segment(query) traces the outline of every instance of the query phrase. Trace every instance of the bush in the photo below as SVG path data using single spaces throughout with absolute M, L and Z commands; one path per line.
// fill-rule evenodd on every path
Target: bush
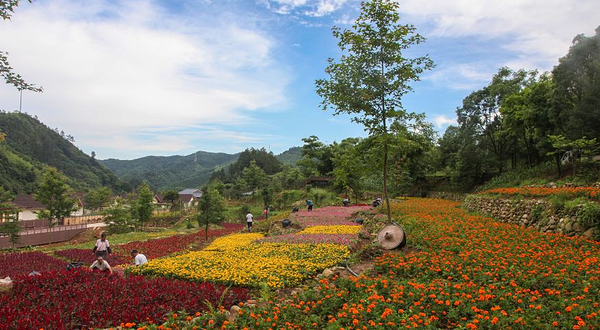
M 581 208 L 577 212 L 577 217 L 581 220 L 581 224 L 589 228 L 590 227 L 600 226 L 600 204 L 593 202 L 590 202 L 583 204 Z

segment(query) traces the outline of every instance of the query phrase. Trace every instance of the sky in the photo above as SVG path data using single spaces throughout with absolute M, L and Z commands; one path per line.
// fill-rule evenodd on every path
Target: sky
M 10 21 L 0 21 L 0 50 L 7 51 L 12 67 L 29 82 L 43 87 L 44 93 L 23 92 L 22 111 L 35 116 L 51 128 L 56 127 L 75 137 L 75 144 L 86 153 L 96 152 L 98 158 L 132 159 L 150 155 L 188 155 L 198 150 L 233 153 L 252 147 L 268 149 L 277 154 L 291 147 L 303 145 L 301 138 L 315 135 L 327 143 L 366 134 L 361 126 L 350 122 L 350 118 L 321 110 L 319 97 L 315 92 L 315 79 L 326 78 L 324 68 L 329 57 L 339 58 L 340 51 L 330 30 L 334 26 L 348 29 L 359 14 L 360 0 L 100 0 L 38 0 L 32 3 L 22 2 Z M 413 84 L 414 92 L 404 96 L 403 103 L 407 111 L 425 113 L 441 136 L 447 126 L 455 123 L 455 111 L 465 96 L 489 83 L 493 74 L 500 68 L 551 70 L 566 53 L 576 34 L 592 35 L 600 22 L 600 0 L 399 0 L 401 22 L 413 24 L 428 41 L 407 51 L 410 56 L 429 55 L 437 67 L 421 75 L 421 81 Z M 10 85 L 0 84 L 0 110 L 12 111 L 19 109 L 19 92 Z

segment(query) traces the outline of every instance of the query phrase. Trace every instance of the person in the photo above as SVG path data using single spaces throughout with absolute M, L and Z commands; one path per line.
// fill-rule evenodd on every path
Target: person
M 112 270 L 110 266 L 107 261 L 104 260 L 102 256 L 98 256 L 96 260 L 94 261 L 90 267 L 91 270 L 97 270 L 103 272 L 107 272 L 112 275 Z
M 343 202 L 343 206 L 348 207 L 349 205 L 349 200 L 348 198 L 344 198 Z
M 131 252 L 132 257 L 134 257 L 134 265 L 137 266 L 142 265 L 148 263 L 148 261 L 145 255 L 138 252 L 138 250 L 134 249 Z
M 377 207 L 382 204 L 382 200 L 381 198 L 377 198 L 373 201 L 372 205 L 373 207 Z
M 253 216 L 249 211 L 246 216 L 247 225 L 248 229 L 248 231 L 251 231 L 251 229 L 253 222 Z
M 309 212 L 312 211 L 313 207 L 313 202 L 309 199 L 307 199 L 306 202 L 307 207 Z
M 101 233 L 101 238 L 97 240 L 92 252 L 92 253 L 96 255 L 96 257 L 102 256 L 104 258 L 111 254 L 111 250 L 109 242 L 106 238 L 106 233 Z

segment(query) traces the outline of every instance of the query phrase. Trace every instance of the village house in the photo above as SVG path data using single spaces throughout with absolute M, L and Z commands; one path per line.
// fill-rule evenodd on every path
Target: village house
M 192 208 L 195 204 L 198 199 L 202 196 L 203 192 L 197 189 L 186 189 L 179 192 L 179 199 L 183 210 L 188 210 Z
M 18 221 L 28 221 L 37 220 L 37 214 L 41 211 L 45 210 L 45 206 L 41 203 L 34 199 L 33 195 L 17 195 L 15 199 L 11 203 L 21 210 L 18 214 Z M 85 212 L 85 204 L 82 193 L 79 193 L 74 197 L 76 201 L 75 209 L 70 215 L 74 217 L 79 216 L 83 216 Z

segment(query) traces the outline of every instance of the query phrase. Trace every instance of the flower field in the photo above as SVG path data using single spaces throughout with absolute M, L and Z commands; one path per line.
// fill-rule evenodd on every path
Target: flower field
M 301 234 L 288 234 L 268 237 L 258 240 L 258 242 L 282 243 L 293 244 L 336 244 L 348 246 L 352 246 L 357 240 L 357 234 Z
M 443 200 L 412 199 L 393 205 L 394 212 L 408 233 L 411 246 L 419 248 L 415 253 L 388 253 L 376 259 L 374 273 L 348 278 L 323 279 L 314 290 L 307 290 L 294 297 L 290 302 L 283 299 L 271 302 L 268 306 L 252 309 L 243 309 L 235 323 L 222 322 L 217 325 L 224 329 L 478 329 L 600 329 L 600 244 L 586 239 L 544 234 L 514 225 L 497 222 L 490 218 L 471 215 L 456 207 L 458 203 Z M 195 323 L 200 327 L 221 320 L 214 315 L 206 314 Z
M 20 275 L 26 275 L 33 271 L 43 272 L 59 270 L 65 270 L 67 263 L 52 257 L 44 253 L 36 251 L 37 252 L 9 253 L 0 254 L 0 278 L 4 278 L 8 276 L 14 278 Z
M 539 187 L 515 187 L 513 188 L 501 188 L 493 189 L 481 192 L 480 194 L 516 195 L 531 197 L 543 197 L 561 194 L 576 197 L 586 197 L 594 199 L 600 199 L 600 188 L 594 187 L 559 187 L 555 188 Z
M 204 241 L 205 235 L 204 230 L 199 230 L 201 231 L 191 234 L 177 235 L 164 238 L 138 242 L 132 242 L 114 247 L 114 253 L 124 258 L 129 258 L 131 249 L 136 249 L 145 255 L 149 260 L 166 256 L 176 252 L 188 249 L 191 244 Z M 235 224 L 225 223 L 221 225 L 224 229 L 213 229 L 208 231 L 208 237 L 211 238 L 222 236 L 237 232 L 243 228 L 243 224 Z
M 317 226 L 312 226 L 308 227 L 299 233 L 297 234 L 352 234 L 357 235 L 361 231 L 361 227 L 354 225 L 355 226 L 349 225 L 338 225 L 324 226 L 321 225 Z
M 136 276 L 125 277 L 104 275 L 83 270 L 48 272 L 40 276 L 23 278 L 16 282 L 14 288 L 9 293 L 0 295 L 0 329 L 15 330 L 46 329 L 60 330 L 64 329 L 103 328 L 126 323 L 152 322 L 161 321 L 163 316 L 170 311 L 175 311 L 184 309 L 192 313 L 207 309 L 206 301 L 218 307 L 222 296 L 224 306 L 230 306 L 235 303 L 249 299 L 246 290 L 238 288 L 230 288 L 223 294 L 225 288 L 205 283 L 195 283 L 157 278 L 147 278 Z
M 343 225 L 359 225 L 353 222 L 348 218 L 358 211 L 365 211 L 370 209 L 370 206 L 343 207 L 331 206 L 316 209 L 311 212 L 304 210 L 293 214 L 293 218 L 302 226 L 321 226 L 328 225 L 326 226 Z
M 254 243 L 253 241 L 263 236 L 259 234 L 238 234 L 224 237 L 215 241 L 203 251 L 196 251 L 167 258 L 152 260 L 148 264 L 130 270 L 133 274 L 153 275 L 197 281 L 208 281 L 230 285 L 249 286 L 256 287 L 264 284 L 275 288 L 299 284 L 303 280 L 315 274 L 319 270 L 335 265 L 345 259 L 350 253 L 348 247 L 336 244 L 297 244 L 275 243 Z
M 67 250 L 63 250 L 55 251 L 55 255 L 68 259 L 75 262 L 82 262 L 85 266 L 89 266 L 95 261 L 96 257 L 91 251 L 91 249 L 69 249 Z M 113 253 L 105 259 L 112 267 L 123 264 L 131 263 L 133 262 Z M 132 259 L 131 257 L 128 259 Z

